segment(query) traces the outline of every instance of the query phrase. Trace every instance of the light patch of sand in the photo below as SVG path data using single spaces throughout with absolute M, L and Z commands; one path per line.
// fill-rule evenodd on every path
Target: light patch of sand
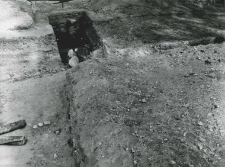
M 8 31 L 18 30 L 23 29 L 27 29 L 31 27 L 33 23 L 33 20 L 27 13 L 20 11 L 20 9 L 13 6 L 12 7 L 13 2 L 6 1 L 0 0 L 1 5 L 0 6 L 0 19 L 1 17 L 0 24 L 0 32 L 3 33 L 8 33 Z

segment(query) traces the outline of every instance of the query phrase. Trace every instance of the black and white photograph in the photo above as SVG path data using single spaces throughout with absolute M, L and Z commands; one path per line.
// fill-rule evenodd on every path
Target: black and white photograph
M 0 0 L 0 167 L 225 167 L 225 0 Z

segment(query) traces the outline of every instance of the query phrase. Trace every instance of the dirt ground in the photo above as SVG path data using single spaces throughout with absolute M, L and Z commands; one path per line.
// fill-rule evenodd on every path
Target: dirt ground
M 202 46 L 194 48 L 177 48 L 163 53 L 143 56 L 138 58 L 138 62 L 129 57 L 122 60 L 101 61 L 93 60 L 82 65 L 80 70 L 75 73 L 72 70 L 68 77 L 70 85 L 68 89 L 73 100 L 71 103 L 72 113 L 73 133 L 76 140 L 76 149 L 83 152 L 83 159 L 77 159 L 78 163 L 83 163 L 87 166 L 182 166 L 224 166 L 224 133 L 223 129 L 224 125 L 223 110 L 223 85 L 224 61 L 220 54 L 224 47 L 223 45 L 216 46 L 212 45 L 207 47 Z M 212 60 L 209 60 L 210 49 L 214 56 Z
M 25 135 L 28 139 L 27 145 L 18 147 L 10 146 L 0 146 L 0 167 L 18 167 L 39 166 L 50 167 L 57 166 L 68 167 L 72 166 L 81 167 L 109 167 L 113 166 L 124 167 L 168 167 L 172 166 L 183 167 L 225 167 L 225 146 L 224 87 L 225 60 L 224 53 L 225 43 L 215 44 L 211 41 L 208 45 L 189 46 L 191 42 L 204 38 L 213 38 L 219 36 L 224 36 L 225 14 L 222 9 L 212 8 L 205 10 L 188 6 L 184 6 L 176 1 L 169 1 L 119 0 L 108 1 L 98 0 L 94 1 L 88 0 L 65 3 L 64 8 L 60 4 L 54 5 L 50 2 L 38 2 L 31 4 L 25 0 L 13 1 L 1 0 L 1 8 L 6 10 L 0 14 L 1 18 L 0 30 L 0 120 L 2 125 L 24 118 L 27 122 L 27 127 L 5 135 Z M 70 69 L 61 62 L 54 33 L 49 23 L 48 14 L 82 11 L 86 11 L 102 41 L 103 45 L 101 49 L 93 53 L 92 59 L 80 63 L 78 67 Z M 47 120 L 51 121 L 50 125 L 35 129 L 32 127 Z
M 65 71 L 67 67 L 61 63 L 55 38 L 51 26 L 45 23 L 41 23 L 34 25 L 33 19 L 29 14 L 29 10 L 26 14 L 20 10 L 19 6 L 11 1 L 1 1 L 1 10 L 3 15 L 1 21 L 1 26 L 6 23 L 10 23 L 5 29 L 1 29 L 0 36 L 0 53 L 1 57 L 0 70 L 0 124 L 7 124 L 21 119 L 25 119 L 27 123 L 26 128 L 9 133 L 1 136 L 24 135 L 28 140 L 26 146 L 0 146 L 0 166 L 5 167 L 56 166 L 64 166 L 65 163 L 68 166 L 73 166 L 73 158 L 71 155 L 72 150 L 67 142 L 70 138 L 69 125 L 65 123 L 68 121 L 67 110 L 62 103 L 60 99 L 60 93 L 65 83 Z M 45 121 L 51 121 L 50 125 L 33 129 L 34 125 L 37 125 Z M 32 24 L 27 24 L 27 20 L 32 22 Z M 13 24 L 15 19 L 18 23 Z M 24 26 L 28 26 L 23 31 Z M 29 17 L 25 19 L 24 15 Z

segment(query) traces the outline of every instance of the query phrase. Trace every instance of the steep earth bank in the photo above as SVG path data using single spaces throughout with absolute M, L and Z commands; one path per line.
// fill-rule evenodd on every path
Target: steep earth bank
M 208 45 L 204 46 L 179 48 L 159 52 L 153 50 L 147 46 L 139 48 L 121 59 L 121 55 L 114 54 L 113 58 L 105 60 L 93 59 L 80 64 L 79 68 L 71 69 L 67 74 L 67 87 L 65 97 L 69 98 L 70 114 L 73 138 L 74 156 L 77 166 L 99 166 L 103 167 L 120 166 L 138 166 L 143 167 L 150 166 L 154 167 L 159 166 L 217 166 L 224 167 L 224 119 L 223 115 L 224 98 L 223 94 L 224 90 L 224 45 Z

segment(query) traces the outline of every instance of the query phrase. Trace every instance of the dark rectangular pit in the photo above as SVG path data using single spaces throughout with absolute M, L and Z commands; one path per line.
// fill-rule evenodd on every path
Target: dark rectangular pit
M 61 13 L 58 13 L 49 15 L 49 21 L 53 28 L 56 37 L 60 55 L 62 62 L 66 64 L 68 63 L 68 51 L 71 49 L 76 49 L 77 51 L 77 55 L 80 62 L 84 61 L 89 58 L 90 58 L 90 52 L 91 52 L 97 49 L 102 46 L 102 43 L 94 27 L 93 28 L 93 23 L 91 19 L 89 18 L 85 12 L 65 12 Z

